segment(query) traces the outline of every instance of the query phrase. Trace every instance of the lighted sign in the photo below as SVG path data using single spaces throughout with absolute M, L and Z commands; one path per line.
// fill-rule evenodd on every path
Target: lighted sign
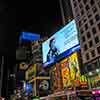
M 21 39 L 28 40 L 32 41 L 41 39 L 40 38 L 40 35 L 38 34 L 36 34 L 28 32 L 21 32 L 20 40 Z
M 28 79 L 36 76 L 36 64 L 32 65 L 31 65 L 26 72 L 26 80 L 30 80 Z
M 70 86 L 74 83 L 71 83 L 75 81 L 73 80 L 78 80 L 80 77 L 80 73 L 78 61 L 78 57 L 76 52 L 74 53 L 62 61 L 61 62 L 61 69 L 62 75 L 63 85 L 65 89 L 67 85 L 68 86 Z
M 80 49 L 80 47 L 78 37 L 78 33 L 76 25 L 75 20 L 72 21 L 67 25 L 59 31 L 57 32 L 50 38 L 42 44 L 43 58 L 44 67 L 46 67 L 46 66 L 55 62 L 66 56 L 70 55 L 72 53 Z

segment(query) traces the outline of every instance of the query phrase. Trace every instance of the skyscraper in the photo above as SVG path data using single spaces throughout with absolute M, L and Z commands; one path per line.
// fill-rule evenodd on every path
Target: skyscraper
M 77 25 L 77 26 L 79 30 L 80 43 L 81 47 L 81 53 L 84 66 L 84 68 L 88 71 L 86 72 L 90 71 L 95 70 L 95 69 L 100 67 L 100 0 L 70 0 L 71 2 L 72 9 L 74 18 L 75 18 Z

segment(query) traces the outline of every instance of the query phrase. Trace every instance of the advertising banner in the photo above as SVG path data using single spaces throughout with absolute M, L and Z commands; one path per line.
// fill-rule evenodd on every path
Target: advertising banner
M 61 63 L 61 70 L 62 74 L 63 86 L 65 88 L 73 85 L 75 80 L 79 79 L 80 77 L 80 71 L 78 61 L 78 57 L 76 52 L 74 53 L 59 63 Z
M 46 41 L 42 44 L 43 58 L 43 60 L 44 66 L 48 65 L 57 61 L 62 58 L 66 56 L 68 56 L 72 53 L 80 49 L 79 41 L 78 37 L 78 33 L 76 25 L 75 20 L 72 21 L 59 31 L 57 32 Z
M 36 64 L 32 64 L 28 69 L 25 74 L 26 74 L 26 80 L 31 80 L 33 76 L 34 78 L 36 75 Z

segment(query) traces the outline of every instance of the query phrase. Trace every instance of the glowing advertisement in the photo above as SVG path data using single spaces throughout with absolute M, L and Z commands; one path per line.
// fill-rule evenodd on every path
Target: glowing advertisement
M 71 86 L 74 82 L 74 80 L 78 80 L 80 77 L 80 71 L 78 61 L 78 57 L 76 52 L 74 53 L 65 59 L 60 62 L 61 64 L 61 70 L 63 83 L 63 87 L 65 88 Z
M 75 20 L 72 21 L 59 31 L 55 33 L 52 37 L 45 41 L 42 45 L 43 59 L 44 67 L 57 61 L 64 57 L 69 55 L 74 52 L 80 49 L 80 47 L 78 37 L 78 33 L 76 25 Z
M 31 65 L 26 72 L 26 80 L 33 79 L 31 78 L 36 76 L 36 64 L 32 65 Z

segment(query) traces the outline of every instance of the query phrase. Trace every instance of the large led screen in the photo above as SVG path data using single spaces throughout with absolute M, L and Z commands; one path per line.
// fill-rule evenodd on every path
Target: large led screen
M 59 31 L 57 32 L 51 37 L 42 44 L 43 60 L 44 66 L 48 66 L 47 65 L 55 62 L 56 61 L 57 61 L 62 58 L 69 55 L 73 52 L 80 49 L 80 47 L 78 37 L 78 33 L 76 25 L 75 20 L 72 20 L 72 21 Z

